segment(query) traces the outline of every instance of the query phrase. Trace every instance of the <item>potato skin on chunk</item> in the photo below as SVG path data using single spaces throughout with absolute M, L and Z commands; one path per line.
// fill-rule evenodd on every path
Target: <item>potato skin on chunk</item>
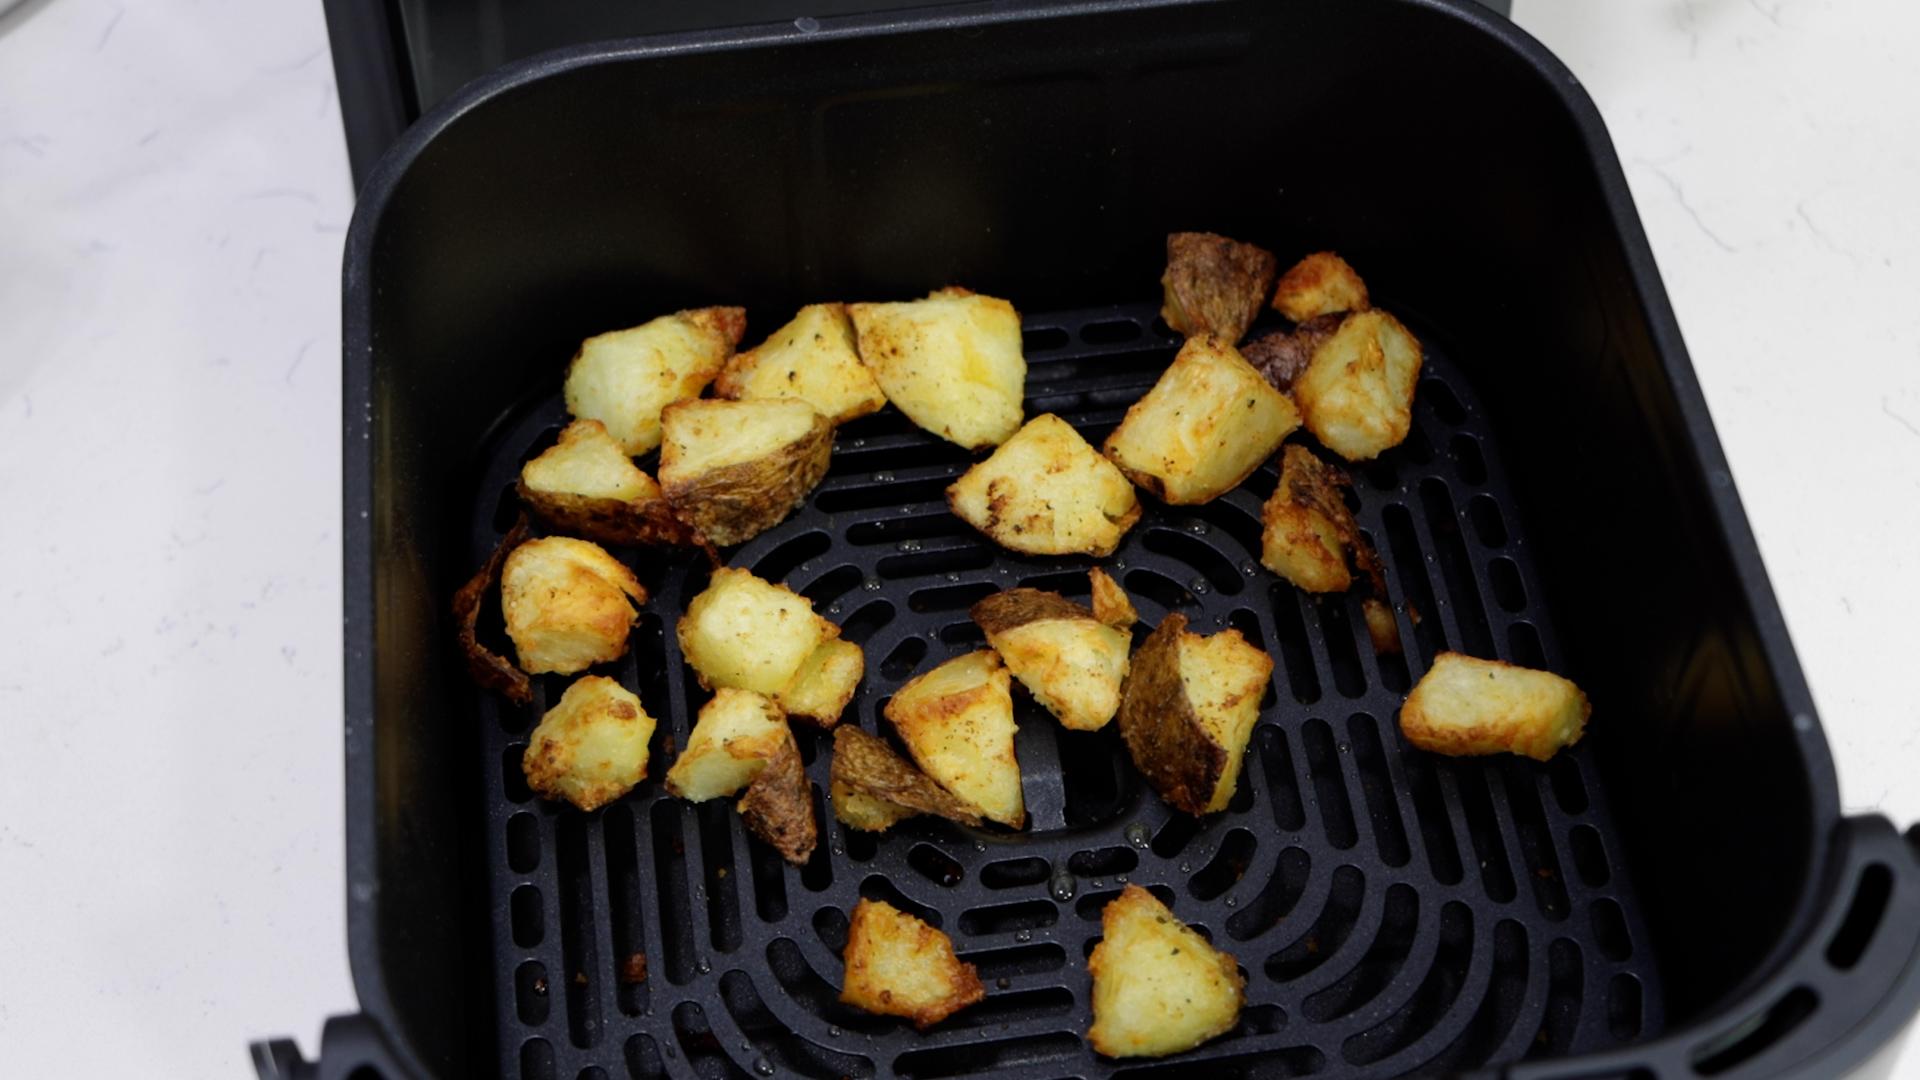
M 1111 1058 L 1164 1056 L 1190 1050 L 1234 1028 L 1244 1003 L 1244 981 L 1232 956 L 1213 947 L 1202 935 L 1179 920 L 1150 891 L 1130 883 L 1102 912 L 1103 937 L 1089 956 L 1088 969 L 1092 979 L 1092 1021 L 1087 1040 L 1098 1053 Z
M 907 1018 L 923 1031 L 959 1010 L 984 999 L 985 991 L 974 967 L 957 959 L 948 935 L 885 902 L 862 898 L 852 912 L 845 951 L 845 982 L 840 1001 L 872 1013 Z
M 1131 635 L 1099 621 L 1089 609 L 1053 593 L 1029 588 L 1015 588 L 992 594 L 973 604 L 970 614 L 1009 669 L 1043 706 L 1071 730 L 1092 731 L 1106 726 L 1118 708 L 1122 684 L 1127 672 Z
M 556 444 L 524 465 L 516 487 L 521 500 L 546 522 L 559 529 L 599 542 L 618 545 L 690 543 L 691 530 L 675 519 L 658 483 L 636 466 L 598 420 L 575 420 L 563 429 Z
M 736 805 L 749 832 L 767 843 L 789 863 L 798 866 L 807 863 L 817 843 L 818 824 L 815 818 L 812 793 L 797 746 L 790 736 L 776 750 Z
M 1271 658 L 1231 628 L 1207 637 L 1189 632 L 1185 616 L 1172 612 L 1134 652 L 1118 715 L 1120 730 L 1134 762 L 1165 802 L 1183 812 L 1197 816 L 1224 810 L 1233 796 L 1243 759 L 1274 666 Z
M 981 824 L 982 816 L 974 807 L 946 791 L 887 745 L 886 741 L 857 727 L 847 726 L 836 729 L 830 775 L 837 817 L 845 824 L 868 831 L 883 831 L 901 819 L 925 813 L 972 826 Z
M 661 484 L 675 516 L 714 545 L 738 544 L 778 524 L 803 502 L 828 471 L 833 441 L 833 426 L 806 402 L 788 399 L 736 401 L 710 400 L 685 401 L 668 406 L 661 415 L 663 439 L 660 463 Z
M 1170 234 L 1167 239 L 1167 267 L 1161 279 L 1165 295 L 1161 315 L 1171 329 L 1184 335 L 1211 334 L 1231 343 L 1240 341 L 1256 317 L 1274 280 L 1278 262 L 1272 254 L 1256 246 L 1211 233 L 1185 232 Z

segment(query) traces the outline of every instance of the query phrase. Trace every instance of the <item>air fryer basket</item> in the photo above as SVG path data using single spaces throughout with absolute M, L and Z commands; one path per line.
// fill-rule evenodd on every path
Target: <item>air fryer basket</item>
M 1198 1067 L 1246 1075 L 1381 1076 L 1480 1069 L 1511 1077 L 1836 1075 L 1879 1047 L 1919 1001 L 1920 873 L 1911 847 L 1880 819 L 1842 820 L 1824 741 L 1601 123 L 1568 74 L 1525 36 L 1463 3 L 1343 2 L 996 6 L 635 41 L 551 54 L 484 79 L 414 127 L 370 178 L 349 239 L 346 271 L 349 930 L 363 1015 L 330 1022 L 320 1063 L 308 1066 L 284 1041 L 254 1048 L 262 1076 L 721 1076 L 1178 1075 Z M 1275 680 L 1234 808 L 1200 824 L 1169 813 L 1125 766 L 1112 733 L 1069 735 L 1024 702 L 1019 750 L 1033 824 L 1019 836 L 913 821 L 876 840 L 828 826 L 812 863 L 789 869 L 744 834 L 730 810 L 660 798 L 656 783 L 591 816 L 530 800 L 516 766 L 526 733 L 560 682 L 537 679 L 535 707 L 516 710 L 469 688 L 450 651 L 445 598 L 511 520 L 510 478 L 560 423 L 558 367 L 583 335 L 685 305 L 744 302 L 760 334 L 807 300 L 900 297 L 952 282 L 1011 298 L 1027 314 L 1029 415 L 1051 410 L 1098 436 L 1151 381 L 1176 344 L 1152 314 L 1165 232 L 1208 227 L 1293 255 L 1337 246 L 1429 346 L 1413 437 L 1357 476 L 1361 521 L 1386 556 L 1407 656 L 1376 656 L 1349 598 L 1307 599 L 1255 566 L 1258 503 L 1273 475 L 1204 508 L 1150 508 L 1110 563 L 1153 622 L 1169 610 L 1242 630 L 1276 654 Z M 803 512 L 727 557 L 805 590 L 867 647 L 870 675 L 844 721 L 876 729 L 885 696 L 926 663 L 977 645 L 966 604 L 1016 582 L 1084 593 L 1086 560 L 1020 558 L 994 548 L 946 513 L 940 494 L 967 457 L 886 414 L 841 429 L 831 474 Z M 1167 1063 L 1107 1062 L 1085 1049 L 1086 968 L 1100 904 L 1126 879 L 1151 887 L 1238 956 L 1249 977 L 1249 1009 L 1232 1035 Z M 1443 646 L 1566 670 L 1597 703 L 1588 741 L 1553 763 L 1439 760 L 1404 747 L 1393 721 L 1399 697 Z M 858 895 L 884 896 L 941 924 L 988 981 L 988 1001 L 924 1035 L 833 1003 L 846 913 Z M 655 594 L 618 676 L 659 716 L 656 776 L 700 701 L 667 630 L 706 574 L 696 559 L 625 552 Z M 802 734 L 811 776 L 824 789 L 827 740 Z M 646 981 L 622 978 L 631 954 L 646 955 Z

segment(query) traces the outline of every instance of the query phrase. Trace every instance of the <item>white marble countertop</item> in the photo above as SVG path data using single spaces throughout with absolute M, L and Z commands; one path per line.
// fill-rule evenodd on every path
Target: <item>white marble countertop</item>
M 310 1050 L 321 1018 L 355 1006 L 345 958 L 341 816 L 338 264 L 352 203 L 321 7 L 316 2 L 32 0 L 0 21 L 0 505 L 0 595 L 7 615 L 0 701 L 8 752 L 0 771 L 0 1057 L 16 1075 L 246 1077 L 248 1038 L 295 1032 Z M 1581 76 L 1608 119 L 1838 760 L 1846 807 L 1920 820 L 1920 711 L 1907 672 L 1920 574 L 1920 84 L 1910 60 L 1920 8 L 1897 0 L 1520 0 L 1515 14 Z

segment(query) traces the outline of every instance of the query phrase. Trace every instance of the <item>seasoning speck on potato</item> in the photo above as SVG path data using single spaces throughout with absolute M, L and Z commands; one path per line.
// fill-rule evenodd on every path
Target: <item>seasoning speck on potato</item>
M 603 676 L 586 676 L 574 681 L 534 729 L 521 762 L 530 789 L 545 798 L 568 801 L 583 811 L 592 811 L 626 794 L 647 775 L 649 744 L 656 725 L 637 697 L 614 680 Z
M 525 542 L 508 554 L 502 576 L 502 606 L 507 632 L 515 646 L 520 668 L 531 674 L 550 672 L 573 675 L 594 664 L 615 660 L 625 653 L 636 605 L 646 602 L 647 592 L 630 570 L 595 543 L 567 537 L 546 537 Z

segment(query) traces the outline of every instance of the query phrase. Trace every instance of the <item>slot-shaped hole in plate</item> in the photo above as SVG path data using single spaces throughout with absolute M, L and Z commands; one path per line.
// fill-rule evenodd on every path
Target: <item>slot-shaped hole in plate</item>
M 1000 889 L 1028 887 L 1048 881 L 1052 875 L 1051 863 L 1037 855 L 993 862 L 982 868 L 979 877 L 981 883 L 990 889 Z
M 918 843 L 910 850 L 907 858 L 908 864 L 926 880 L 944 888 L 952 888 L 965 879 L 965 869 L 959 862 L 935 845 L 927 843 Z
M 538 819 L 533 813 L 522 811 L 512 815 L 507 822 L 507 855 L 509 868 L 517 873 L 528 873 L 539 867 L 541 848 Z
M 1310 878 L 1312 866 L 1311 856 L 1302 848 L 1290 846 L 1282 851 L 1267 883 L 1243 907 L 1228 918 L 1226 928 L 1228 936 L 1237 941 L 1251 940 L 1276 926 L 1291 913 L 1303 894 Z
M 1187 582 L 1187 591 L 1197 593 L 1216 591 L 1223 595 L 1237 595 L 1244 586 L 1243 576 L 1237 567 L 1212 546 L 1190 533 L 1164 528 L 1146 530 L 1142 543 L 1146 550 L 1176 558 L 1199 574 Z
M 1467 483 L 1476 486 L 1485 483 L 1487 476 L 1485 461 L 1478 439 L 1470 435 L 1460 434 L 1454 437 L 1450 445 L 1450 451 L 1458 476 Z
M 1295 701 L 1303 705 L 1311 705 L 1319 700 L 1321 693 L 1316 667 L 1309 647 L 1305 621 L 1300 606 L 1307 602 L 1303 594 L 1285 582 L 1274 582 L 1270 587 L 1271 606 L 1274 618 L 1279 665 L 1283 670 Z
M 832 537 L 824 531 L 815 529 L 802 532 L 786 539 L 755 562 L 753 572 L 766 581 L 781 583 L 791 574 L 805 563 L 826 553 L 832 547 Z
M 936 549 L 887 556 L 878 560 L 877 571 L 882 578 L 895 580 L 947 573 L 978 570 L 992 565 L 996 556 L 993 548 L 983 541 L 946 542 Z
M 1893 878 L 1890 869 L 1882 863 L 1872 863 L 1863 870 L 1847 911 L 1826 950 L 1826 959 L 1836 970 L 1849 971 L 1864 954 L 1881 922 L 1892 893 Z
M 1410 851 L 1396 796 L 1397 785 L 1390 773 L 1376 723 L 1370 715 L 1356 714 L 1348 719 L 1347 729 L 1353 760 L 1360 778 L 1363 799 L 1382 862 L 1391 867 L 1401 867 L 1409 861 Z
M 1503 547 L 1508 542 L 1508 534 L 1504 520 L 1497 502 L 1491 495 L 1477 494 L 1468 501 L 1468 517 L 1482 545 L 1489 548 Z
M 1069 871 L 1079 877 L 1104 878 L 1131 872 L 1138 866 L 1139 859 L 1136 851 L 1130 848 L 1117 846 L 1077 852 L 1069 858 L 1068 867 Z
M 1376 998 L 1400 976 L 1409 957 L 1419 921 L 1420 905 L 1418 894 L 1406 883 L 1396 883 L 1388 887 L 1384 899 L 1381 923 L 1358 963 L 1332 985 L 1307 997 L 1302 1004 L 1302 1015 L 1317 1022 L 1326 1022 L 1352 1013 Z
M 528 960 L 517 966 L 514 978 L 516 1010 L 518 1018 L 522 1024 L 536 1027 L 545 1023 L 550 1012 L 549 985 L 545 965 L 538 960 Z
M 629 804 L 618 801 L 605 809 L 603 816 L 603 839 L 605 851 L 612 952 L 609 966 L 615 977 L 615 1005 L 625 1016 L 641 1015 L 648 1008 L 650 995 L 648 980 L 634 977 L 645 972 L 644 935 L 641 920 L 644 902 L 638 862 L 636 825 Z
M 1357 841 L 1357 830 L 1331 729 L 1325 721 L 1315 718 L 1302 725 L 1300 735 L 1306 762 L 1313 782 L 1323 830 L 1329 843 L 1337 849 L 1344 850 L 1353 847 Z
M 980 936 L 1044 928 L 1053 925 L 1058 921 L 1059 911 L 1054 902 L 1043 900 L 1027 900 L 973 908 L 960 915 L 959 926 L 962 933 L 971 936 Z
M 880 664 L 881 673 L 885 678 L 898 682 L 912 675 L 929 650 L 925 639 L 918 637 L 907 637 L 899 641 Z
M 922 904 L 910 898 L 885 876 L 874 872 L 862 880 L 859 889 L 860 896 L 868 899 L 882 901 L 927 923 L 937 929 L 942 927 L 943 917 L 937 909 Z
M 1189 893 L 1201 901 L 1209 901 L 1226 892 L 1240 881 L 1255 855 L 1257 844 L 1253 832 L 1237 828 L 1229 831 L 1222 840 L 1214 857 L 1191 878 L 1188 884 Z
M 1075 913 L 1081 919 L 1087 921 L 1101 921 L 1105 906 L 1121 895 L 1123 889 L 1107 889 L 1082 895 L 1075 903 Z M 1175 891 L 1162 883 L 1143 886 L 1162 903 L 1172 909 L 1175 903 Z M 1094 941 L 1088 940 L 1089 951 Z
M 1451 826 L 1445 798 L 1440 788 L 1431 757 L 1428 753 L 1403 744 L 1400 751 L 1401 768 L 1414 809 L 1414 814 L 1435 880 L 1451 886 L 1461 880 L 1463 871 L 1459 849 Z
M 966 611 L 977 601 L 998 591 L 996 586 L 988 582 L 967 582 L 920 588 L 910 594 L 908 604 L 910 609 L 916 612 Z
M 1136 340 L 1143 336 L 1143 330 L 1140 324 L 1132 319 L 1118 318 L 1084 324 L 1080 329 L 1080 337 L 1083 342 L 1093 345 L 1119 344 Z
M 1366 885 L 1365 875 L 1354 866 L 1335 867 L 1323 907 L 1306 933 L 1269 957 L 1264 966 L 1265 973 L 1273 982 L 1285 984 L 1304 978 L 1342 947 L 1352 932 L 1364 900 Z

